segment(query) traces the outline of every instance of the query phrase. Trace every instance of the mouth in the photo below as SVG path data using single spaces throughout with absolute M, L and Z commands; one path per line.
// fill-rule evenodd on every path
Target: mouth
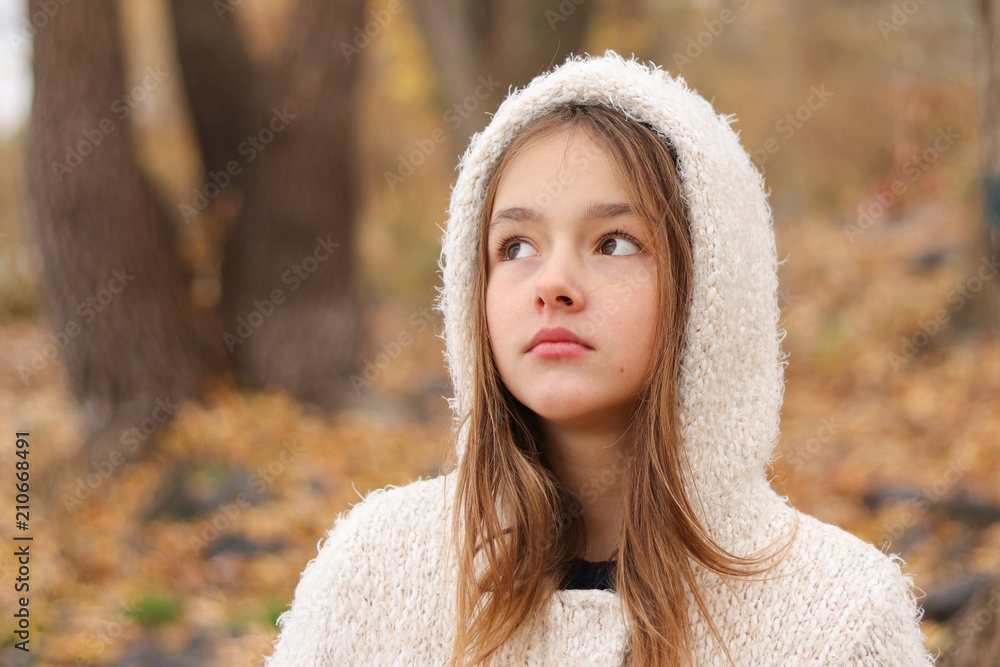
M 529 344 L 526 352 L 534 356 L 546 358 L 553 357 L 576 357 L 581 356 L 594 349 L 568 329 L 561 327 L 554 328 L 543 328 L 538 331 Z

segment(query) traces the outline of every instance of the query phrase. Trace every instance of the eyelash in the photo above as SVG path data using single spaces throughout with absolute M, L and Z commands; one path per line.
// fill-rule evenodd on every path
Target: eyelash
M 620 237 L 634 244 L 642 252 L 643 246 L 633 236 L 620 229 L 614 229 L 600 238 L 599 248 L 608 238 Z M 501 261 L 510 261 L 505 259 L 505 252 L 509 243 L 521 238 L 516 235 L 512 235 L 501 239 L 497 255 Z

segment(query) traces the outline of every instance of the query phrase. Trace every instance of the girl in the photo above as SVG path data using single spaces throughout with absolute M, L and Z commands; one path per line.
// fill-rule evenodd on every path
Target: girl
M 443 284 L 437 306 L 444 316 L 447 358 L 455 392 L 455 468 L 446 475 L 372 492 L 339 519 L 299 582 L 268 665 L 786 665 L 929 665 L 910 585 L 895 560 L 845 532 L 791 509 L 769 486 L 764 469 L 778 434 L 783 378 L 775 242 L 763 182 L 723 116 L 677 78 L 609 51 L 602 57 L 574 57 L 510 95 L 462 158 L 442 251 Z

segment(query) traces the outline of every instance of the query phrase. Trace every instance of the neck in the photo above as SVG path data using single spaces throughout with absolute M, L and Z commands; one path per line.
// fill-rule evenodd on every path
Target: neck
M 627 425 L 619 428 L 597 429 L 590 425 L 577 427 L 545 421 L 543 428 L 545 435 L 545 455 L 553 471 L 567 486 L 581 505 L 582 516 L 587 534 L 586 552 L 581 557 L 591 561 L 609 560 L 618 542 L 621 524 L 623 481 L 632 442 L 625 434 Z

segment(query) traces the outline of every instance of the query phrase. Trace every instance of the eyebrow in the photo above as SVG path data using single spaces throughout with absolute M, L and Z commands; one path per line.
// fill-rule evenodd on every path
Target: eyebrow
M 541 214 L 538 210 L 528 207 L 510 207 L 501 210 L 494 215 L 488 227 L 488 231 L 516 222 L 527 221 L 535 222 L 541 219 Z M 597 219 L 609 219 L 627 215 L 634 215 L 634 211 L 628 203 L 592 202 L 587 206 L 582 215 L 582 219 L 586 220 Z

